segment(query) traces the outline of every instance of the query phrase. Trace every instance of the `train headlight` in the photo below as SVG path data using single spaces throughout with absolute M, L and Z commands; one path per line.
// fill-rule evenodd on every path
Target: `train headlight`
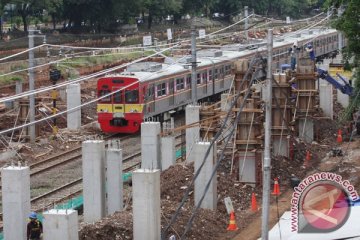
M 132 113 L 136 113 L 139 112 L 135 109 L 130 109 L 130 112 Z

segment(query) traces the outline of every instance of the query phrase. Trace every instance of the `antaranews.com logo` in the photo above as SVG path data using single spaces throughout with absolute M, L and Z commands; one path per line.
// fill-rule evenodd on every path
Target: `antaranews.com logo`
M 325 233 L 335 231 L 345 224 L 350 214 L 351 208 L 351 202 L 357 200 L 359 196 L 353 185 L 352 186 L 348 180 L 343 180 L 341 176 L 337 174 L 328 172 L 314 173 L 302 180 L 298 186 L 294 188 L 291 201 L 291 232 L 308 233 Z

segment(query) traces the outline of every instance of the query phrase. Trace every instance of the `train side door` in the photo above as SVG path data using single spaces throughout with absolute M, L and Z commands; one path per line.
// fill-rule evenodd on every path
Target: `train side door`
M 112 91 L 115 92 L 112 96 L 113 108 L 113 113 L 114 117 L 120 117 L 118 118 L 124 117 L 124 112 L 125 108 L 124 101 L 123 91 L 119 91 L 119 88 L 113 88 Z
M 175 105 L 174 104 L 174 79 L 170 79 L 169 82 L 169 106 Z
M 147 101 L 146 99 L 147 107 L 147 112 L 150 113 L 154 112 L 155 110 L 155 86 L 154 84 L 150 84 L 148 85 L 147 94 Z

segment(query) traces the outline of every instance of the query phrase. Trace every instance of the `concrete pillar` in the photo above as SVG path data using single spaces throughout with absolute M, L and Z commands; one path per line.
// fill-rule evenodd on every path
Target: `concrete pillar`
M 312 143 L 312 142 L 314 138 L 314 124 L 312 119 L 308 118 L 306 119 L 299 119 L 298 125 L 299 127 L 299 137 L 303 140 L 308 143 Z
M 332 85 L 324 84 L 320 84 L 320 91 L 319 95 L 320 99 L 320 106 L 323 111 L 324 115 L 325 116 L 331 118 L 329 119 L 333 119 L 333 89 Z
M 232 95 L 231 94 L 225 93 L 223 94 L 221 94 L 221 111 L 228 112 L 230 110 L 232 101 L 232 98 L 228 98 Z
M 143 169 L 161 169 L 160 152 L 160 137 L 161 127 L 159 122 L 145 122 L 141 124 L 141 165 L 142 170 Z
M 105 170 L 104 166 L 105 160 L 105 142 L 101 140 L 90 140 L 82 143 L 82 155 L 83 183 L 84 212 L 84 221 L 88 223 L 96 222 L 105 216 Z
M 81 105 L 81 93 L 80 84 L 71 84 L 67 86 L 67 109 L 71 109 L 73 108 Z M 80 108 L 78 109 L 77 109 L 67 113 L 67 128 L 71 130 L 76 130 L 80 129 L 81 125 L 81 108 Z
M 347 108 L 349 105 L 349 95 L 345 94 L 344 94 L 339 90 L 337 90 L 337 102 L 338 102 L 343 106 L 341 107 Z
M 213 146 L 209 153 L 209 154 L 194 184 L 194 201 L 196 206 L 202 197 L 204 193 L 206 185 L 207 185 L 213 171 L 216 160 L 216 147 Z M 216 210 L 217 206 L 217 179 L 216 174 L 212 180 L 209 188 L 200 206 L 205 209 Z M 195 144 L 195 162 L 194 171 L 196 172 L 199 168 L 203 161 L 207 151 L 210 146 L 210 142 L 199 142 Z
M 3 222 L 3 227 L 4 239 L 11 240 L 17 240 L 26 239 L 27 224 L 27 220 L 30 213 L 30 174 L 29 167 L 14 166 L 10 166 L 2 169 L 2 173 L 1 177 L 2 183 L 2 200 Z
M 43 229 L 44 235 L 43 233 L 44 240 L 79 240 L 78 227 L 78 212 L 75 210 L 55 209 L 51 209 L 43 214 L 44 218 L 43 225 Z
M 166 136 L 161 138 L 161 162 L 162 170 L 166 170 L 167 169 L 171 166 L 176 164 L 176 156 L 175 141 L 175 137 L 173 136 Z
M 194 156 L 193 151 L 195 144 L 199 139 L 200 133 L 200 128 L 198 124 L 197 126 L 190 128 L 186 128 L 186 154 L 187 158 L 186 161 L 189 162 L 193 162 L 194 160 Z M 185 110 L 185 124 L 187 125 L 201 121 L 200 120 L 200 106 L 196 106 L 188 105 Z
M 240 182 L 242 182 L 250 184 L 255 186 L 256 182 L 256 165 L 255 152 L 252 152 L 248 151 L 246 152 L 239 152 L 239 176 Z
M 289 140 L 286 135 L 285 137 L 284 134 L 282 138 L 279 137 L 281 136 L 275 137 L 273 139 L 272 144 L 273 150 L 273 154 L 276 156 L 282 156 L 289 157 Z
M 143 169 L 138 169 L 133 172 L 132 180 L 133 182 L 133 239 L 136 240 L 159 240 L 161 237 L 161 227 L 160 204 L 160 170 L 158 169 L 153 170 Z
M 106 197 L 107 203 L 107 214 L 109 215 L 114 213 L 123 209 L 123 190 L 122 167 L 122 151 L 120 148 L 120 144 L 113 144 L 106 150 L 106 181 L 107 199 Z

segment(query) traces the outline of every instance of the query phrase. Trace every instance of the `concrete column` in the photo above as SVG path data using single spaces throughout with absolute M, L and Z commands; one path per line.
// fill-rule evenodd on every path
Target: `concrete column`
M 186 154 L 187 158 L 186 161 L 189 162 L 193 162 L 194 160 L 194 156 L 193 151 L 195 144 L 199 139 L 200 133 L 200 129 L 199 124 L 198 126 L 190 128 L 186 128 Z M 200 106 L 196 106 L 188 105 L 185 110 L 185 121 L 186 125 L 201 121 L 200 120 Z
M 304 141 L 308 143 L 312 143 L 312 142 L 314 138 L 314 124 L 312 119 L 308 118 L 306 120 L 304 119 L 299 119 L 298 125 L 299 127 L 299 137 L 304 140 Z
M 17 240 L 26 239 L 27 224 L 27 220 L 30 213 L 30 174 L 29 167 L 14 166 L 10 166 L 2 169 L 1 181 L 2 179 L 2 200 L 3 222 L 3 227 L 4 239 L 11 240 Z
M 142 170 L 143 169 L 161 169 L 160 152 L 160 137 L 161 127 L 159 122 L 145 122 L 141 124 L 141 165 Z
M 153 170 L 143 169 L 138 169 L 133 172 L 132 180 L 133 182 L 133 239 L 136 240 L 159 240 L 161 237 L 161 227 L 160 204 L 160 170 L 158 169 Z
M 240 182 L 242 182 L 255 185 L 256 183 L 256 169 L 255 152 L 246 151 L 248 152 L 244 153 L 246 152 L 239 152 L 239 176 Z
M 166 136 L 161 138 L 161 162 L 162 170 L 166 170 L 167 169 L 171 166 L 176 164 L 176 156 L 175 141 L 175 137 L 173 136 Z
M 289 157 L 289 140 L 286 135 L 285 137 L 284 134 L 282 138 L 279 137 L 281 136 L 274 137 L 272 142 L 273 150 L 273 154 L 276 156 L 282 156 Z
M 337 90 L 337 102 L 338 102 L 345 108 L 347 108 L 349 105 L 349 95 L 344 94 L 339 90 Z
M 206 185 L 207 185 L 213 171 L 216 160 L 216 147 L 213 146 L 196 180 L 194 184 L 194 201 L 196 206 L 199 203 L 201 198 L 204 193 Z M 216 210 L 217 206 L 217 179 L 215 175 L 212 180 L 209 188 L 200 206 L 205 209 Z M 199 168 L 203 161 L 207 151 L 210 146 L 210 142 L 199 142 L 195 144 L 195 164 L 194 171 L 196 172 Z
M 78 227 L 78 212 L 75 210 L 56 209 L 52 209 L 43 213 L 44 219 L 43 224 L 44 240 L 79 240 Z
M 105 158 L 105 142 L 101 140 L 90 140 L 82 143 L 82 153 L 83 185 L 84 211 L 84 221 L 88 223 L 96 222 L 105 216 L 105 170 L 104 166 Z
M 71 109 L 73 108 L 81 105 L 81 93 L 80 84 L 71 84 L 67 86 L 67 109 Z M 67 113 L 67 128 L 71 130 L 76 130 L 80 129 L 81 125 L 81 110 L 80 108 L 73 111 Z
M 319 95 L 320 99 L 320 106 L 323 111 L 324 115 L 325 116 L 331 118 L 329 119 L 333 119 L 333 89 L 332 85 L 324 84 L 320 84 L 320 91 Z
M 106 174 L 107 206 L 107 214 L 109 215 L 114 213 L 123 209 L 123 190 L 122 167 L 122 149 L 120 149 L 120 144 L 116 145 L 112 145 L 107 149 L 106 154 Z
M 223 93 L 225 94 L 221 94 L 221 111 L 228 112 L 230 110 L 231 106 L 232 98 L 228 98 L 232 95 L 231 94 Z

